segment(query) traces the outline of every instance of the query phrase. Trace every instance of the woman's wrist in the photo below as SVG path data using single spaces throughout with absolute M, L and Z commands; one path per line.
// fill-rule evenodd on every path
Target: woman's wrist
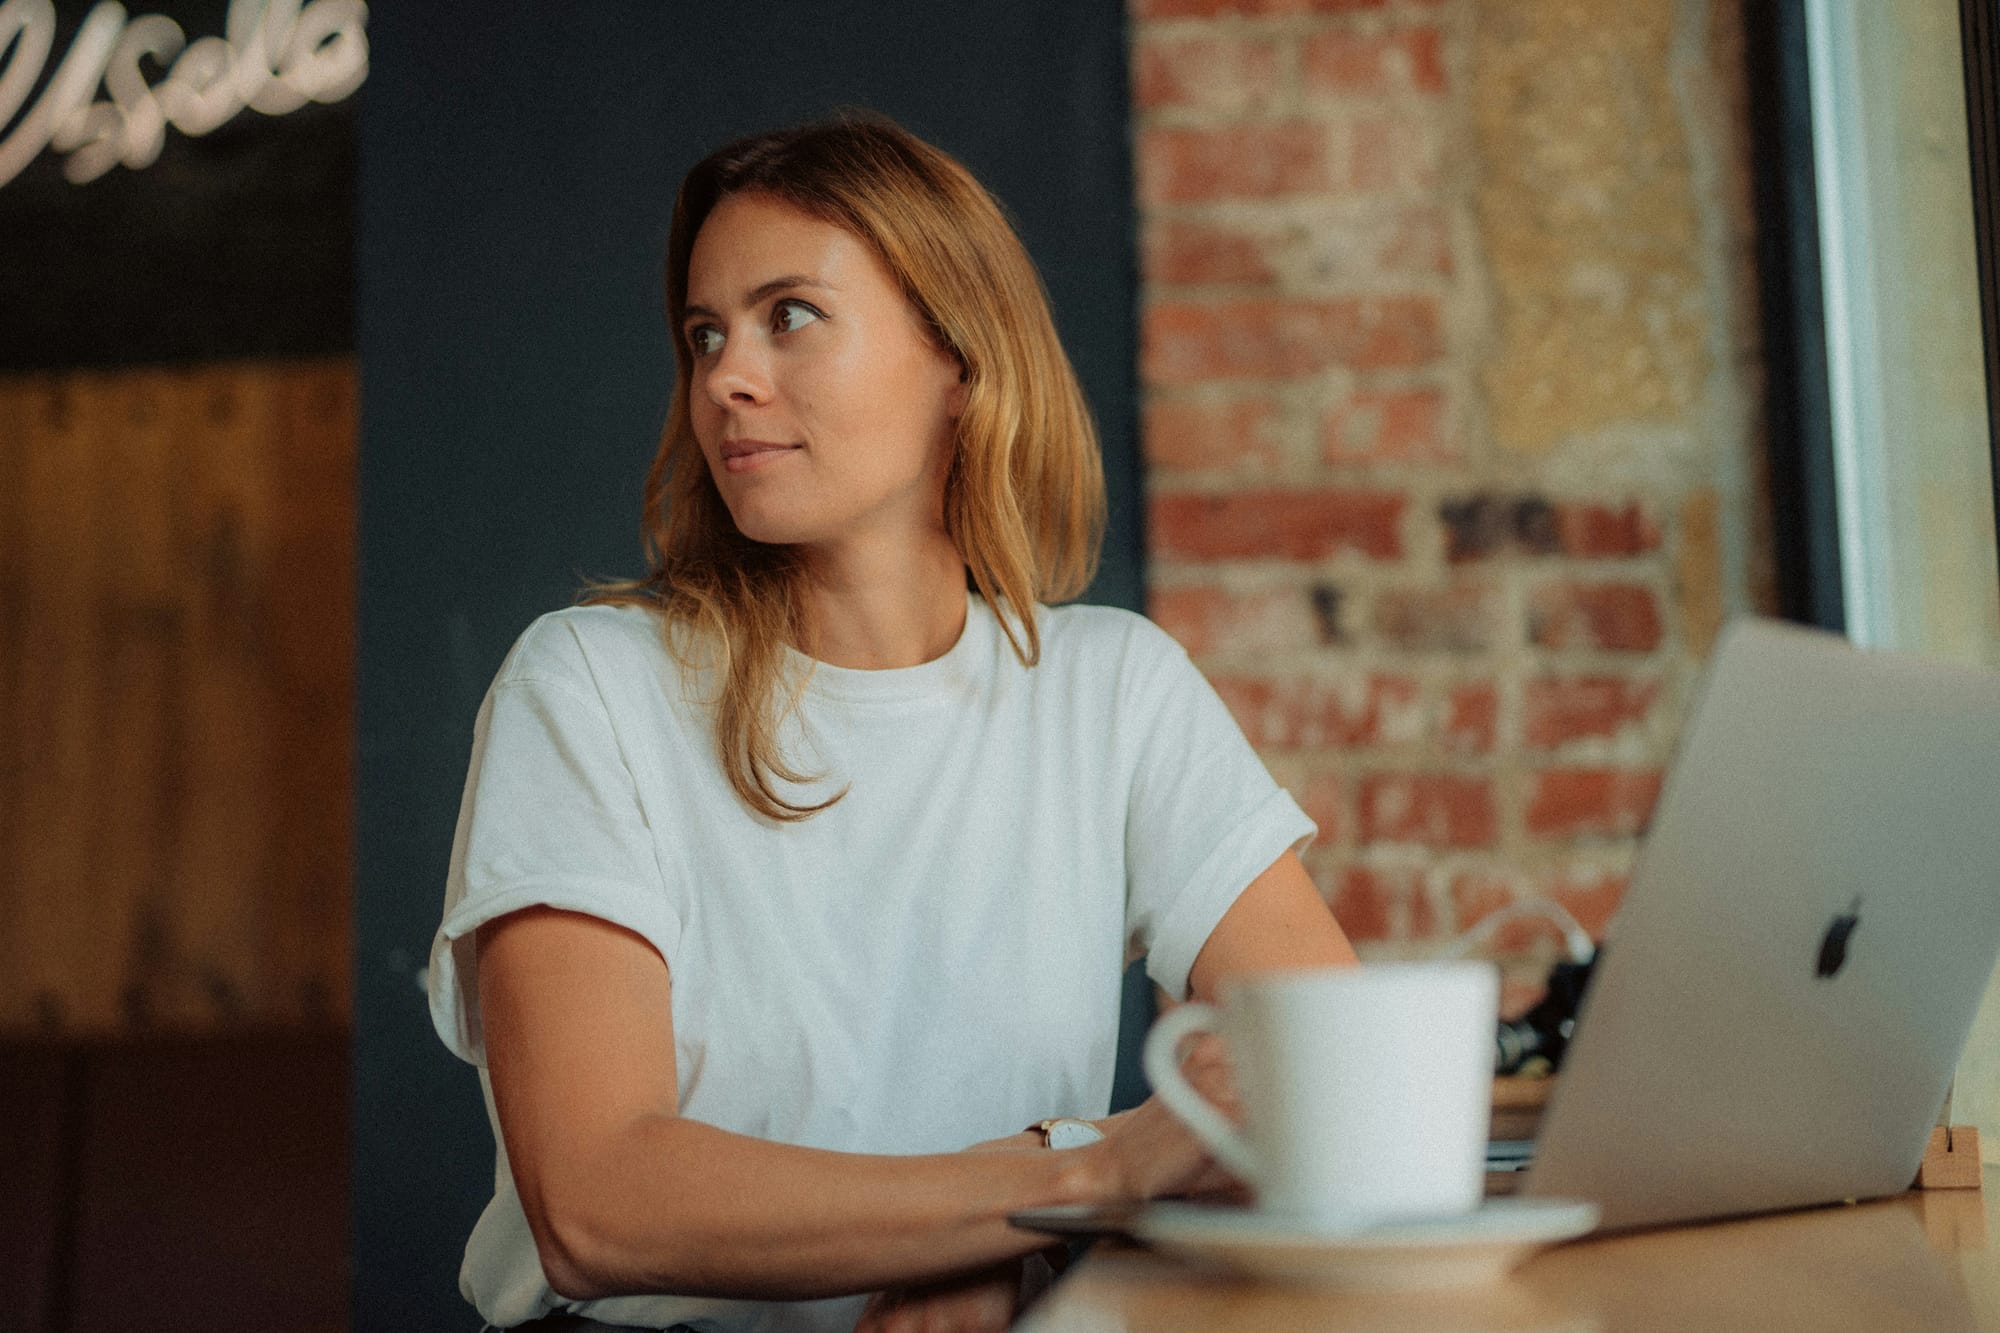
M 1133 1188 L 1128 1176 L 1123 1155 L 1114 1140 L 1107 1138 L 1094 1143 L 1053 1153 L 1060 1168 L 1059 1185 L 1062 1203 L 1093 1206 L 1114 1205 L 1138 1201 L 1143 1196 Z
M 1038 1126 L 1011 1135 L 970 1145 L 964 1151 L 969 1153 L 1026 1152 L 1038 1157 L 1054 1178 L 1054 1204 L 1099 1205 L 1137 1201 L 1143 1193 L 1132 1184 L 1124 1153 L 1110 1140 L 1115 1128 L 1131 1116 L 1131 1111 L 1092 1120 L 1083 1120 L 1107 1137 L 1076 1147 L 1050 1147 Z

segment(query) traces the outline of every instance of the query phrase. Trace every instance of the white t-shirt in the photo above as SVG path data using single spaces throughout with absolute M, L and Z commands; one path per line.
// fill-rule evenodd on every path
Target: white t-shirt
M 472 932 L 500 915 L 539 903 L 590 914 L 636 931 L 669 965 L 681 1114 L 776 1142 L 886 1155 L 954 1151 L 1055 1115 L 1098 1117 L 1109 1111 L 1124 962 L 1143 953 L 1155 982 L 1181 997 L 1195 956 L 1239 891 L 1314 826 L 1269 776 L 1217 696 L 1176 643 L 1139 615 L 1083 605 L 1041 610 L 1042 661 L 1023 668 L 985 602 L 971 596 L 962 638 L 944 657 L 913 668 L 864 672 L 816 664 L 784 752 L 825 783 L 791 790 L 818 798 L 848 785 L 846 798 L 806 821 L 782 825 L 751 815 L 723 777 L 700 678 L 684 681 L 652 612 L 632 607 L 578 607 L 540 617 L 510 651 L 480 710 L 429 981 L 432 1020 L 450 1050 L 485 1072 Z M 505 1327 L 566 1306 L 544 1277 L 501 1144 L 493 1198 L 468 1241 L 461 1288 L 488 1322 Z M 865 1297 L 796 1304 L 660 1296 L 601 1299 L 576 1310 L 613 1323 L 733 1330 L 851 1329 Z

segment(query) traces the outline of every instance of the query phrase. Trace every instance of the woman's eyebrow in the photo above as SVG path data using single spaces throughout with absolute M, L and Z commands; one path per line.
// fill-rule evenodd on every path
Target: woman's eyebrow
M 806 275 L 786 275 L 762 283 L 745 295 L 742 304 L 746 306 L 755 306 L 771 295 L 783 290 L 802 287 L 830 291 L 837 290 L 829 284 Z M 684 308 L 687 316 L 699 315 L 711 318 L 719 318 L 716 312 L 703 305 L 691 303 Z

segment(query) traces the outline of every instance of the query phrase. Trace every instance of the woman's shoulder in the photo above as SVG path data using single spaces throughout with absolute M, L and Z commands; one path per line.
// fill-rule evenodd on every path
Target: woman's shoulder
M 625 603 L 599 603 L 566 607 L 540 615 L 520 633 L 502 666 L 495 683 L 539 681 L 546 684 L 601 690 L 606 679 L 636 671 L 652 674 L 668 656 L 661 615 L 647 606 Z
M 1081 665 L 1114 664 L 1122 669 L 1151 668 L 1185 659 L 1186 654 L 1179 643 L 1142 614 L 1118 607 L 1073 603 L 1041 609 L 1040 631 L 1044 658 L 1072 662 Z

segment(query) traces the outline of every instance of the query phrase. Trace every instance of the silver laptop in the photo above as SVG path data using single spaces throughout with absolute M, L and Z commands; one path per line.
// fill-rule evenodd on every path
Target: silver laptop
M 1771 622 L 1740 620 L 1725 633 L 1687 726 L 1625 898 L 1590 983 L 1521 1193 L 1598 1201 L 1604 1228 L 1625 1228 L 1892 1194 L 1910 1187 L 2000 949 L 2000 676 L 1854 648 L 1836 636 Z

